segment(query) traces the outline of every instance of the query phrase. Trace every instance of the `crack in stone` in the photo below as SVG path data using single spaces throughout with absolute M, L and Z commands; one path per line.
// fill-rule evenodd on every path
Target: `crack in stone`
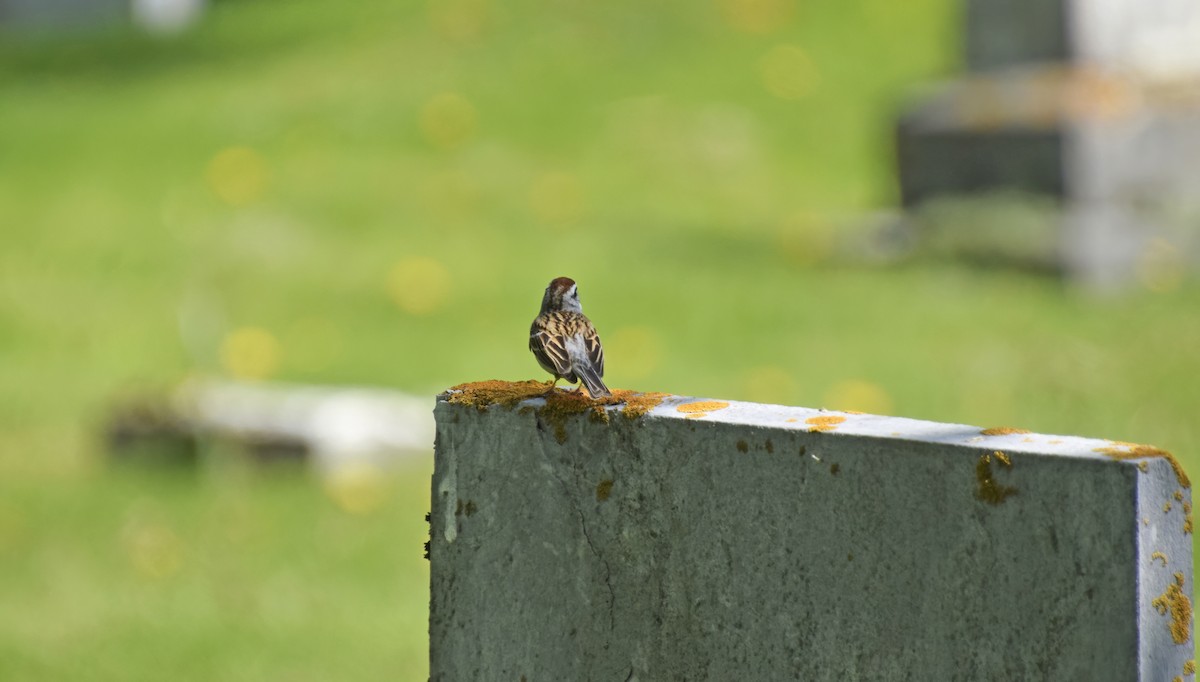
M 608 592 L 608 606 L 610 625 L 610 632 L 615 630 L 615 592 L 611 580 L 612 572 L 610 563 L 596 548 L 593 542 L 581 509 L 578 504 L 574 504 L 586 542 L 593 553 L 600 560 L 603 565 L 605 570 L 604 577 L 604 583 Z
M 550 467 L 554 477 L 563 489 L 577 517 L 586 543 L 591 551 L 602 564 L 604 568 L 603 580 L 608 593 L 608 609 L 610 625 L 610 633 L 615 630 L 615 591 L 612 585 L 612 570 L 609 561 L 598 550 L 589 531 L 585 515 L 570 487 L 564 479 L 558 475 L 554 462 L 551 461 L 544 442 L 544 433 L 540 431 L 536 439 L 543 458 Z M 572 469 L 578 474 L 577 468 L 572 458 Z

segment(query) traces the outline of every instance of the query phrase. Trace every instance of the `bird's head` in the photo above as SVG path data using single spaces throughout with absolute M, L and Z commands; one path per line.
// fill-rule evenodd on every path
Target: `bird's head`
M 575 281 L 566 277 L 559 277 L 551 281 L 545 292 L 542 303 L 541 312 L 556 311 L 568 311 L 582 313 L 577 287 Z

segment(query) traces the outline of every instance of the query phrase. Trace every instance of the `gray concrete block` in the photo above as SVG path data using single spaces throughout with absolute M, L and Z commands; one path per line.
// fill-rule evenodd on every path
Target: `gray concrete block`
M 531 399 L 510 406 L 453 404 L 449 393 L 438 399 L 436 461 L 431 489 L 431 680 L 1006 680 L 1190 680 L 1184 668 L 1193 657 L 1190 602 L 1192 574 L 1189 483 L 1167 454 L 1150 448 L 1084 438 L 981 431 L 978 427 L 778 406 L 669 397 L 643 417 L 625 418 L 619 405 L 568 415 L 566 399 Z
M 973 71 L 986 71 L 1050 61 L 1088 63 L 1102 68 L 1136 72 L 1155 78 L 1175 78 L 1200 71 L 1200 5 L 1191 0 L 965 0 L 965 51 L 968 68 Z
M 964 49 L 967 67 L 972 71 L 986 71 L 1039 62 L 1064 61 L 1071 57 L 1071 46 L 1067 37 L 1068 25 L 1066 0 L 965 0 L 965 40 Z

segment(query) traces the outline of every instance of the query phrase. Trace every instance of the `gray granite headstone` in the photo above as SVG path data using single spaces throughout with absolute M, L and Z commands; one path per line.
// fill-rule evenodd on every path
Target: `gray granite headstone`
M 535 398 L 511 407 L 451 404 L 443 395 L 436 406 L 437 440 L 432 486 L 430 680 L 972 680 L 1064 680 L 1165 682 L 1186 675 L 1193 657 L 1191 499 L 1187 478 L 1161 450 L 1107 441 L 789 407 L 671 397 L 643 417 L 628 419 L 616 408 L 565 417 Z

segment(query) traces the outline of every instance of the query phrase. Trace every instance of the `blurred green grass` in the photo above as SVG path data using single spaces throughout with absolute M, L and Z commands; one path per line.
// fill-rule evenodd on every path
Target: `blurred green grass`
M 422 462 L 374 493 L 369 513 L 350 513 L 330 502 L 309 478 L 297 475 L 225 475 L 197 480 L 124 471 L 32 488 L 4 480 L 0 489 L 0 677 L 6 680 L 86 679 L 93 680 L 156 680 L 164 677 L 203 680 L 306 680 L 408 678 L 424 670 L 428 572 L 419 552 L 429 468 Z
M 1051 279 L 933 262 L 877 270 L 828 260 L 829 218 L 892 202 L 888 117 L 908 87 L 954 66 L 955 15 L 951 0 L 671 3 L 418 3 L 224 0 L 194 32 L 168 41 L 118 33 L 70 40 L 12 40 L 0 45 L 0 445 L 0 679 L 150 679 L 169 665 L 180 679 L 423 678 L 426 583 L 419 554 L 429 471 L 418 467 L 388 484 L 385 503 L 367 515 L 347 512 L 304 477 L 181 480 L 105 471 L 96 446 L 97 426 L 114 393 L 172 384 L 190 371 L 239 372 L 292 381 L 378 384 L 426 394 L 468 379 L 541 377 L 523 341 L 547 280 L 572 275 L 606 342 L 610 386 L 882 412 L 932 419 L 1156 443 L 1196 468 L 1200 292 L 1194 283 L 1098 301 L 1075 296 Z M 172 570 L 146 569 L 129 546 L 141 523 L 182 557 Z M 222 533 L 245 526 L 252 539 L 238 542 Z

